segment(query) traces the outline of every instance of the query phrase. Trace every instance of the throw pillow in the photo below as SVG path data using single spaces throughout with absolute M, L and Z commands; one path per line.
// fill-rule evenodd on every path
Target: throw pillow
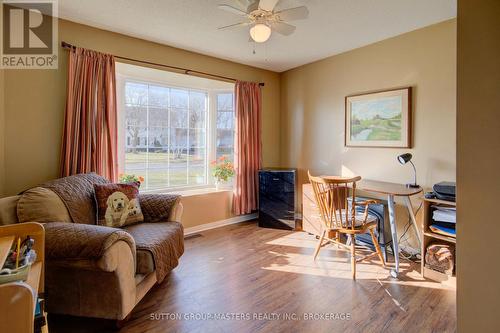
M 143 221 L 144 220 L 138 198 L 140 183 L 103 184 L 98 184 L 94 185 L 95 196 L 97 209 L 97 223 L 100 225 L 112 227 L 119 227 Z

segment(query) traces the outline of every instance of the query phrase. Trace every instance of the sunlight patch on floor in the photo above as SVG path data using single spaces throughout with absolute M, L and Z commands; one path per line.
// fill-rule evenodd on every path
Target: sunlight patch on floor
M 267 244 L 271 245 L 290 246 L 304 248 L 310 248 L 314 249 L 317 243 L 317 241 L 313 235 L 310 235 L 304 232 L 294 232 L 294 233 L 274 239 L 266 243 Z
M 283 272 L 335 278 L 352 279 L 351 269 L 350 254 L 348 250 L 341 248 L 334 244 L 329 244 L 321 248 L 318 258 L 313 261 L 313 252 L 318 240 L 313 236 L 303 232 L 294 232 L 267 242 L 267 244 L 276 246 L 275 250 L 268 251 L 269 256 L 268 265 L 261 267 L 262 269 Z M 394 267 L 394 262 L 388 262 L 384 268 L 376 256 L 356 263 L 356 280 L 375 280 L 382 286 L 387 284 L 440 289 L 451 289 L 450 287 L 434 281 L 425 280 L 415 268 L 419 265 L 401 259 L 399 279 L 394 279 L 390 274 L 390 269 Z M 361 249 L 357 253 L 357 259 L 371 252 Z
M 290 273 L 305 274 L 319 276 L 351 279 L 351 266 L 349 253 L 341 253 L 337 256 L 331 256 L 325 257 L 319 256 L 316 261 L 313 260 L 312 255 L 308 254 L 292 253 L 285 253 L 269 251 L 268 254 L 276 259 L 271 261 L 270 265 L 262 267 L 262 269 L 278 271 Z M 384 279 L 390 276 L 389 268 L 383 268 L 377 260 L 372 263 L 364 262 L 357 263 L 356 268 L 356 279 Z

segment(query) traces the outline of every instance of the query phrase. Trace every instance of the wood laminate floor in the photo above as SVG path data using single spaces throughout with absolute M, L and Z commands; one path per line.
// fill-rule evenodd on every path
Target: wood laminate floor
M 357 264 L 357 281 L 352 281 L 348 251 L 331 244 L 322 249 L 316 262 L 311 259 L 317 239 L 305 233 L 259 228 L 255 222 L 247 222 L 204 232 L 199 236 L 186 239 L 186 250 L 178 267 L 159 285 L 153 288 L 135 308 L 130 319 L 119 332 L 127 333 L 148 332 L 451 332 L 456 331 L 456 304 L 455 291 L 448 289 L 437 283 L 420 278 L 418 265 L 404 261 L 401 263 L 402 273 L 399 279 L 391 278 L 388 268 L 382 268 L 376 258 Z M 49 316 L 49 331 L 53 333 L 64 332 L 110 332 L 111 323 L 103 320 L 58 316 Z

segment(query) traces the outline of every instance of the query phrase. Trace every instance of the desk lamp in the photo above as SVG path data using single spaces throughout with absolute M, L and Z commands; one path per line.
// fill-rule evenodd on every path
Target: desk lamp
M 405 164 L 409 162 L 410 162 L 413 168 L 414 172 L 414 182 L 409 184 L 406 184 L 407 187 L 413 188 L 417 188 L 420 186 L 418 185 L 417 184 L 417 174 L 415 166 L 411 160 L 412 158 L 412 154 L 410 153 L 404 153 L 406 154 L 399 155 L 397 158 L 400 163 L 404 165 Z

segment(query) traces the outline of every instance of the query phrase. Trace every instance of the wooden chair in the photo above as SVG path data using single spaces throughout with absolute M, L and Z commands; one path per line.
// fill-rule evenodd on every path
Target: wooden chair
M 356 182 L 362 179 L 359 176 L 351 178 L 339 177 L 316 177 L 311 175 L 308 170 L 308 176 L 314 190 L 316 201 L 320 211 L 321 218 L 323 225 L 320 237 L 314 253 L 314 260 L 316 259 L 325 238 L 329 241 L 350 249 L 351 255 L 352 278 L 355 279 L 356 271 L 356 262 L 361 261 L 370 256 L 377 254 L 385 268 L 385 264 L 379 244 L 373 230 L 377 227 L 377 218 L 368 214 L 368 204 L 377 203 L 377 200 L 369 200 L 361 202 L 355 202 Z M 355 252 L 356 250 L 355 239 L 356 235 L 365 233 L 370 232 L 376 251 L 376 252 L 356 260 Z M 351 241 L 350 247 L 340 242 L 340 234 L 350 235 Z M 338 234 L 337 239 L 330 239 L 324 235 L 329 231 L 334 231 Z M 357 212 L 355 207 L 360 205 L 364 206 L 364 213 Z M 348 203 L 349 189 L 352 197 L 351 205 Z

